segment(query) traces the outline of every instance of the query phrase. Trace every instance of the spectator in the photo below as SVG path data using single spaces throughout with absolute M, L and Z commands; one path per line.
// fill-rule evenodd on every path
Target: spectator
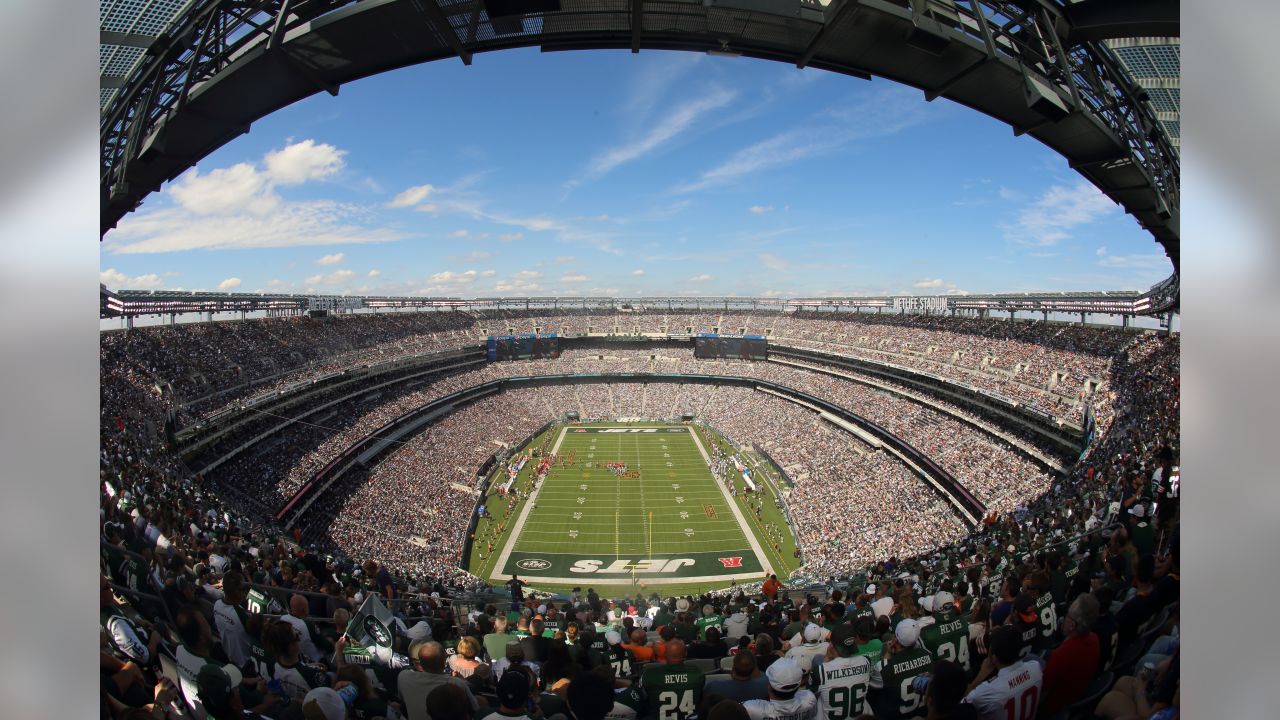
M 978 716 L 974 706 L 964 702 L 966 690 L 967 672 L 958 663 L 942 660 L 934 663 L 925 694 L 926 720 L 977 720 Z
M 1020 656 L 1023 641 L 1021 633 L 1013 626 L 1006 625 L 995 628 L 991 633 L 990 654 L 969 686 L 966 702 L 974 706 L 981 720 L 1005 720 L 1008 714 L 1006 706 L 1012 703 L 1019 717 L 1035 717 L 1043 683 L 1042 671 L 1038 662 Z
M 1091 630 L 1098 617 L 1097 601 L 1092 595 L 1082 594 L 1072 603 L 1063 622 L 1063 628 L 1066 638 L 1050 657 L 1044 669 L 1044 682 L 1039 713 L 1049 717 L 1080 699 L 1087 690 L 1092 679 L 1099 670 L 1100 652 L 1098 638 Z
M 487 691 L 494 683 L 492 672 L 490 666 L 480 660 L 478 656 L 482 649 L 479 641 L 469 635 L 461 638 L 458 642 L 456 654 L 447 658 L 447 667 L 454 677 L 460 678 L 468 681 L 472 688 L 479 692 Z
M 768 700 L 768 684 L 764 674 L 757 669 L 755 654 L 750 650 L 741 650 L 734 656 L 730 674 L 726 676 L 720 675 L 711 676 L 707 680 L 704 692 L 709 695 L 714 694 L 739 702 L 745 702 L 749 700 Z
M 445 670 L 445 653 L 442 645 L 434 641 L 418 641 L 409 647 L 409 656 L 413 664 L 412 668 L 401 671 L 397 677 L 397 685 L 402 706 L 406 712 L 408 720 L 428 720 L 426 705 L 427 698 L 435 688 L 447 684 L 454 684 L 466 691 L 472 712 L 478 712 L 480 706 L 465 681 L 447 674 Z
M 812 718 L 817 709 L 817 700 L 813 693 L 802 687 L 803 673 L 799 665 L 787 658 L 782 658 L 772 664 L 766 674 L 770 698 L 766 700 L 750 700 L 742 704 L 752 720 L 766 720 L 774 718 Z
M 686 648 L 682 640 L 676 639 L 667 644 L 665 663 L 651 663 L 643 671 L 640 683 L 647 697 L 658 699 L 658 705 L 650 707 L 650 713 L 674 720 L 686 720 L 693 715 L 702 698 L 705 684 L 705 675 L 699 667 L 685 664 Z

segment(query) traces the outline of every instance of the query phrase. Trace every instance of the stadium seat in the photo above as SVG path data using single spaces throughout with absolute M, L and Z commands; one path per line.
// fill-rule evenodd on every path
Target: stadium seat
M 686 660 L 686 663 L 691 666 L 701 669 L 705 674 L 709 674 L 718 670 L 717 664 L 716 660 L 707 658 L 696 658 Z
M 726 671 L 731 671 L 734 659 L 734 656 L 727 656 L 720 659 L 720 669 Z
M 175 660 L 164 653 L 158 653 L 158 657 L 162 676 L 168 678 L 179 690 L 178 700 L 185 700 L 184 694 L 181 690 L 182 686 L 178 669 Z M 186 702 L 176 702 L 175 705 L 183 709 L 183 717 L 189 720 L 196 718 L 202 719 L 208 717 L 202 705 L 197 699 L 193 698 Z
M 1074 703 L 1066 710 L 1072 720 L 1084 720 L 1092 717 L 1093 710 L 1106 692 L 1110 689 L 1115 679 L 1115 673 L 1108 671 L 1096 677 L 1090 685 L 1082 698 Z

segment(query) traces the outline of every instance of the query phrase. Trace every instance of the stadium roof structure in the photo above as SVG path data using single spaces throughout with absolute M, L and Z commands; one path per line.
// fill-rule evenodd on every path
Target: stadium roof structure
M 1169 97 L 1136 84 L 1140 52 L 1154 63 L 1156 50 L 1125 44 L 1129 38 L 1178 36 L 1178 0 L 1079 0 L 619 0 L 100 0 L 100 149 L 101 235 L 150 194 L 275 110 L 321 91 L 336 95 L 344 83 L 408 65 L 454 57 L 469 65 L 474 53 L 533 45 L 545 51 L 613 48 L 682 50 L 768 59 L 867 79 L 875 75 L 922 89 L 928 101 L 942 96 L 1005 122 L 1018 134 L 1030 134 L 1066 158 L 1070 166 L 1127 210 L 1163 246 L 1177 273 L 1180 269 L 1179 156 L 1168 133 L 1178 126 L 1158 116 Z
M 1144 96 L 1175 150 L 1180 153 L 1180 37 L 1147 37 L 1143 38 L 1118 38 L 1104 43 L 1136 86 L 1142 89 L 1140 96 Z
M 1129 316 L 1155 316 L 1178 309 L 1179 285 L 1175 275 L 1142 292 L 1132 290 L 1046 293 L 1012 293 L 924 296 L 873 296 L 802 298 L 704 297 L 699 296 L 641 297 L 503 297 L 465 299 L 456 297 L 313 295 L 156 290 L 111 290 L 100 284 L 100 318 L 234 312 L 295 314 L 318 310 L 342 312 L 407 309 L 430 310 L 549 309 L 598 309 L 624 312 L 628 310 L 678 308 L 773 311 L 808 309 L 885 308 L 896 310 L 973 313 L 999 312 L 1096 313 Z

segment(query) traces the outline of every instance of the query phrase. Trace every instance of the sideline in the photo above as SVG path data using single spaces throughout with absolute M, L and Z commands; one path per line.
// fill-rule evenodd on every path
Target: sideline
M 531 493 L 529 497 L 524 501 L 520 514 L 508 534 L 508 540 L 491 571 L 488 579 L 501 581 L 506 579 L 506 575 L 501 572 L 505 567 L 511 553 L 521 534 L 523 527 L 541 489 L 540 487 Z M 558 454 L 562 442 L 570 426 L 566 425 L 561 431 L 551 451 L 552 454 Z
M 746 522 L 737 504 L 729 494 L 723 483 L 713 478 L 712 482 L 719 490 L 742 530 L 762 569 L 762 576 L 751 575 L 752 580 L 769 575 L 772 568 L 761 547 L 754 531 Z M 692 427 L 685 426 L 692 439 L 710 470 L 711 460 L 699 437 Z

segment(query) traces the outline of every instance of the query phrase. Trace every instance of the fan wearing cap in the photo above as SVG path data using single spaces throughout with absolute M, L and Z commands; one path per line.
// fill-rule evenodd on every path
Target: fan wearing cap
M 812 674 L 812 688 L 817 697 L 820 717 L 832 720 L 846 720 L 863 716 L 871 677 L 871 664 L 867 657 L 858 654 L 857 634 L 852 624 L 844 623 L 836 626 L 831 633 L 825 655 Z
M 812 622 L 804 626 L 800 634 L 803 642 L 797 645 L 792 645 L 786 652 L 784 657 L 792 660 L 803 669 L 808 670 L 813 664 L 813 658 L 822 656 L 826 653 L 828 646 L 824 638 L 824 629 Z M 825 633 L 828 637 L 830 632 Z
M 517 720 L 531 720 L 536 717 L 541 717 L 541 713 L 537 708 L 538 694 L 536 690 L 536 680 L 526 668 L 517 666 L 504 673 L 496 688 L 496 694 L 499 704 L 498 710 L 487 717 Z
M 801 667 L 789 659 L 783 658 L 771 664 L 766 672 L 769 688 L 769 700 L 749 700 L 742 704 L 752 720 L 807 720 L 814 717 L 818 704 L 816 696 L 809 690 L 803 687 L 803 673 Z
M 609 664 L 618 678 L 626 678 L 632 674 L 631 654 L 622 646 L 623 634 L 617 630 L 609 629 L 604 632 L 603 636 L 607 644 L 606 653 Z
M 716 608 L 710 604 L 705 604 L 702 608 L 702 616 L 695 621 L 699 640 L 706 640 L 706 631 L 710 628 L 715 628 L 723 633 L 725 621 L 724 616 L 717 612 Z
M 700 668 L 685 664 L 686 648 L 683 641 L 676 639 L 667 643 L 665 663 L 651 663 L 643 671 L 640 684 L 649 699 L 649 713 L 665 720 L 685 720 L 695 713 L 698 705 L 701 701 L 705 683 L 705 674 Z
M 982 720 L 1005 720 L 1009 714 L 1005 707 L 1016 707 L 1016 718 L 1031 718 L 1036 716 L 1043 683 L 1042 671 L 1039 662 L 1025 659 L 1019 656 L 1022 639 L 1018 631 L 1012 625 L 998 626 L 992 631 L 989 646 L 990 652 L 970 686 L 966 701 L 974 707 Z
M 197 696 L 209 720 L 260 720 L 263 716 L 245 711 L 239 689 L 242 679 L 241 673 L 234 665 L 228 664 L 224 666 L 209 662 L 201 668 L 196 676 Z
M 894 631 L 894 639 L 885 649 L 881 667 L 883 688 L 878 697 L 877 717 L 888 720 L 924 715 L 923 695 L 914 687 L 915 678 L 930 673 L 933 662 L 933 655 L 919 643 L 920 629 L 917 620 L 908 618 L 900 621 Z
M 932 654 L 935 660 L 947 660 L 957 662 L 968 672 L 970 668 L 969 629 L 967 620 L 956 612 L 955 598 L 950 591 L 941 590 L 932 597 L 933 614 L 933 623 L 921 628 L 921 641 Z

